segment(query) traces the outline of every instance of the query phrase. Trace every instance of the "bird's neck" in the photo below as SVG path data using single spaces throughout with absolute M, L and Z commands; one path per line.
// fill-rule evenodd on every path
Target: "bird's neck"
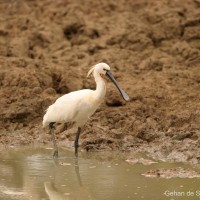
M 99 75 L 101 74 L 94 73 L 94 76 L 96 84 L 95 97 L 98 99 L 103 99 L 106 93 L 106 87 L 104 79 Z

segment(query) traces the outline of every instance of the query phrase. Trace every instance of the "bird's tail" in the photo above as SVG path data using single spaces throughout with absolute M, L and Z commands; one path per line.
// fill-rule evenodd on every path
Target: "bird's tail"
M 43 118 L 43 123 L 42 121 L 43 127 L 44 127 L 48 126 L 49 122 L 48 124 L 46 117 L 47 119 L 46 115 L 46 113 Z

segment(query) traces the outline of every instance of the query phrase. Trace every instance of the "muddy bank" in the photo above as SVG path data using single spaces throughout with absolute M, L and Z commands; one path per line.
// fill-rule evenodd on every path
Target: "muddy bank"
M 121 0 L 117 2 L 103 0 L 96 2 L 88 0 L 83 2 L 82 1 L 60 0 L 55 2 L 47 1 L 0 1 L 0 100 L 1 105 L 0 120 L 0 144 L 5 145 L 21 145 L 35 143 L 43 144 L 51 141 L 47 130 L 43 130 L 41 124 L 42 118 L 47 107 L 58 97 L 68 92 L 85 88 L 96 88 L 93 79 L 87 79 L 86 75 L 90 67 L 96 63 L 104 61 L 110 65 L 113 73 L 120 84 L 129 95 L 132 100 L 127 103 L 123 101 L 113 85 L 109 81 L 105 102 L 88 122 L 84 128 L 80 141 L 85 150 L 129 150 L 146 151 L 152 158 L 196 163 L 200 163 L 200 90 L 200 2 L 196 0 L 169 1 L 165 0 L 159 1 L 128 1 Z M 74 141 L 74 130 L 67 126 L 57 128 L 57 139 L 61 141 Z
M 184 169 L 180 167 L 176 167 L 178 168 L 166 169 L 161 169 L 155 170 L 151 170 L 143 174 L 142 175 L 146 177 L 155 178 L 157 177 L 162 178 L 170 179 L 171 178 L 200 178 L 200 173 L 194 171 L 190 169 Z

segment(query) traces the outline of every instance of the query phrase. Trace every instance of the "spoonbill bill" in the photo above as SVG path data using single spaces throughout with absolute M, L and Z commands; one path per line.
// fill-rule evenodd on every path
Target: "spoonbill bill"
M 129 101 L 129 96 L 125 92 L 119 85 L 115 79 L 111 74 L 109 65 L 105 63 L 98 63 L 91 68 L 86 76 L 88 77 L 93 74 L 96 84 L 96 90 L 85 89 L 77 91 L 71 92 L 62 96 L 56 100 L 54 104 L 50 105 L 45 114 L 43 118 L 43 127 L 48 126 L 52 137 L 54 148 L 53 156 L 58 157 L 58 149 L 55 138 L 54 132 L 55 126 L 54 128 L 55 123 L 75 122 L 75 123 L 78 128 L 76 135 L 74 144 L 75 150 L 75 156 L 78 157 L 78 144 L 81 128 L 87 121 L 89 117 L 93 114 L 100 105 L 105 97 L 106 91 L 106 86 L 105 82 L 103 78 L 105 75 L 112 81 L 119 91 L 124 99 L 124 100 Z

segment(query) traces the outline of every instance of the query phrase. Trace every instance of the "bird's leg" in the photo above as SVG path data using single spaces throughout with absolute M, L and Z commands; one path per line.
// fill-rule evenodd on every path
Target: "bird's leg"
M 54 131 L 55 127 L 54 126 L 55 122 L 51 122 L 49 125 L 50 132 L 52 136 L 53 144 L 54 148 L 53 157 L 58 157 L 58 149 L 55 138 Z
M 78 131 L 77 131 L 75 140 L 74 144 L 75 150 L 75 156 L 78 157 L 78 150 L 79 144 L 78 143 L 81 130 L 80 126 L 79 128 L 78 126 Z

